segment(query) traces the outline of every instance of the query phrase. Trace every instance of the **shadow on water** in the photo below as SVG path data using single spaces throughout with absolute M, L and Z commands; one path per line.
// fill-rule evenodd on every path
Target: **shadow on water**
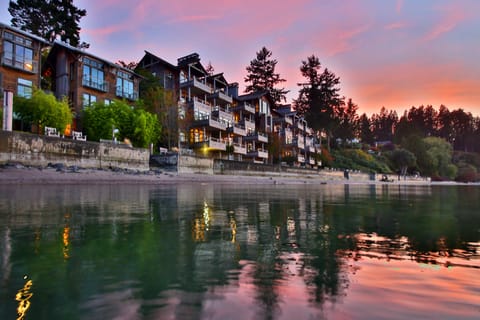
M 479 188 L 381 185 L 363 186 L 354 185 L 312 186 L 230 186 L 207 184 L 181 184 L 173 186 L 0 186 L 0 299 L 5 302 L 0 308 L 0 319 L 16 318 L 18 308 L 27 304 L 14 299 L 19 294 L 27 294 L 29 306 L 25 312 L 29 319 L 71 318 L 75 319 L 112 318 L 247 319 L 325 318 L 335 313 L 334 306 L 344 306 L 348 312 L 349 294 L 353 297 L 352 280 L 366 261 L 403 261 L 417 264 L 478 271 L 480 250 Z

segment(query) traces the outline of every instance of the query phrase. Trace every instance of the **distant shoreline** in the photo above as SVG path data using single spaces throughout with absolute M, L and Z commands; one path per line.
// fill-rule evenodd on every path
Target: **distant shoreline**
M 480 185 L 472 183 L 466 184 L 454 182 L 433 182 L 422 180 L 404 180 L 388 182 L 374 181 L 367 180 L 363 181 L 341 180 L 327 180 L 314 176 L 279 176 L 259 175 L 213 175 L 197 173 L 185 174 L 178 174 L 174 171 L 158 171 L 139 172 L 119 170 L 110 170 L 71 168 L 44 168 L 26 167 L 19 165 L 9 165 L 0 167 L 0 185 L 24 185 L 28 184 L 49 185 L 56 185 L 60 184 L 69 185 L 102 184 L 144 184 L 157 185 L 183 183 L 207 183 L 241 185 L 255 184 L 270 185 L 294 185 L 353 184 L 408 185 Z

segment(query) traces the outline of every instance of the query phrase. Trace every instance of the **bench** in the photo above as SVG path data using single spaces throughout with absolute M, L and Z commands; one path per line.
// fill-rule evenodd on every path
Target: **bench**
M 58 132 L 56 128 L 50 127 L 45 126 L 44 129 L 45 135 L 49 136 L 60 137 L 60 134 Z
M 82 132 L 74 131 L 72 129 L 72 138 L 73 140 L 77 140 L 86 141 L 87 137 L 85 134 L 84 136 Z

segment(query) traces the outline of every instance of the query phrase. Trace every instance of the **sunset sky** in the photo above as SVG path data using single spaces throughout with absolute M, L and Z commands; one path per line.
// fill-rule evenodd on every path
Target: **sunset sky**
M 480 116 L 480 1 L 476 0 L 295 0 L 235 0 L 185 1 L 143 0 L 139 1 L 115 0 L 76 0 L 74 5 L 87 10 L 87 16 L 81 20 L 81 39 L 91 44 L 89 52 L 111 61 L 140 61 L 145 49 L 175 64 L 178 57 L 194 52 L 199 53 L 205 66 L 210 61 L 216 72 L 224 72 L 227 81 L 238 82 L 243 90 L 246 67 L 262 46 L 266 46 L 278 61 L 277 70 L 287 81 L 284 85 L 290 91 L 287 103 L 298 96 L 298 83 L 302 81 L 299 69 L 302 60 L 315 53 L 323 65 L 341 78 L 341 94 L 359 104 L 359 113 L 378 113 L 382 106 L 401 113 L 412 106 L 432 105 L 437 109 L 442 103 L 451 110 L 461 108 Z M 7 0 L 0 3 L 0 21 L 10 23 Z

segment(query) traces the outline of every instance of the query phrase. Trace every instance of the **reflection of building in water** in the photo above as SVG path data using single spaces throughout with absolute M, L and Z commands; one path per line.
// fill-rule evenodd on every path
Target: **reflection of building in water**
M 0 269 L 2 276 L 2 286 L 7 282 L 10 277 L 11 269 L 11 264 L 10 259 L 12 251 L 10 228 L 6 227 L 7 228 L 0 228 Z

